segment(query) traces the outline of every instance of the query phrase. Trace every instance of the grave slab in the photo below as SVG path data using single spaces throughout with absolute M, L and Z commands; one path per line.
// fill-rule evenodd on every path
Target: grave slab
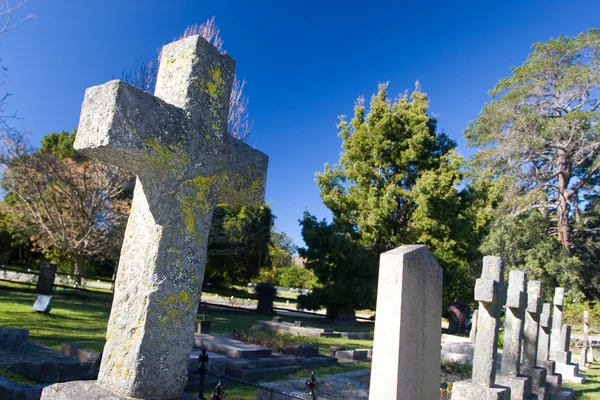
M 218 335 L 196 334 L 194 337 L 194 347 L 200 350 L 203 346 L 208 351 L 224 355 L 233 358 L 242 358 L 246 359 L 251 358 L 258 358 L 270 356 L 272 354 L 272 350 L 266 347 L 250 344 Z

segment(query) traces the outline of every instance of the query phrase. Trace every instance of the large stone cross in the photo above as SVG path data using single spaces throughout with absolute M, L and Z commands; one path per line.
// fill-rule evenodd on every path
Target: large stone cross
M 557 287 L 554 294 L 553 305 L 552 324 L 550 340 L 550 353 L 549 358 L 552 360 L 556 360 L 556 353 L 560 352 L 564 350 L 561 345 L 561 339 L 560 339 L 562 327 L 562 319 L 564 300 L 564 288 Z
M 154 96 L 122 81 L 114 81 L 87 89 L 74 148 L 86 155 L 130 171 L 137 176 L 132 206 L 121 252 L 114 296 L 98 383 L 122 396 L 149 399 L 168 399 L 180 397 L 187 379 L 187 361 L 191 348 L 206 259 L 207 239 L 214 205 L 217 200 L 232 204 L 259 203 L 263 201 L 268 157 L 227 134 L 227 121 L 235 61 L 197 35 L 168 44 L 163 48 Z
M 501 365 L 501 372 L 503 375 L 516 376 L 520 373 L 520 366 L 521 344 L 523 336 L 523 329 L 524 313 L 527 306 L 527 294 L 526 290 L 527 282 L 527 275 L 522 271 L 512 270 L 509 274 L 509 280 L 506 306 L 505 327 L 503 349 L 503 355 Z
M 483 266 L 481 278 L 477 279 L 475 287 L 475 301 L 479 301 L 478 330 L 473 363 L 472 382 L 487 387 L 492 387 L 495 382 L 496 367 L 495 360 L 497 352 L 497 343 L 499 328 L 500 313 L 506 294 L 506 289 L 504 283 L 504 261 L 501 257 L 485 256 L 483 260 Z
M 542 291 L 542 282 L 538 280 L 533 280 L 528 282 L 527 287 L 527 305 L 524 326 L 523 352 L 521 356 L 521 364 L 528 373 L 536 367 L 537 363 L 538 343 L 539 321 L 543 306 Z

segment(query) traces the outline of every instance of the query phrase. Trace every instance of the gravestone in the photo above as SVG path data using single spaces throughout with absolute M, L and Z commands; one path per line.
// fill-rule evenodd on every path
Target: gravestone
M 551 311 L 553 306 L 549 303 L 544 303 L 542 307 L 539 323 L 540 327 L 538 333 L 538 347 L 536 364 L 541 367 L 546 369 L 546 381 L 550 386 L 552 392 L 559 392 L 562 387 L 562 376 L 559 374 L 555 374 L 555 362 L 549 359 L 549 355 L 550 339 L 552 322 Z
M 586 365 L 588 356 L 588 344 L 589 336 L 588 338 L 589 332 L 589 314 L 588 310 L 584 310 L 583 315 L 583 330 L 582 343 L 581 352 L 579 360 L 579 366 L 580 370 L 586 369 Z
M 439 396 L 440 374 L 440 327 L 442 304 L 442 269 L 426 246 L 418 245 L 406 245 L 381 254 L 380 261 L 375 328 L 369 399 L 433 399 Z
M 580 384 L 585 382 L 585 376 L 579 373 L 579 368 L 577 364 L 571 362 L 570 342 L 571 334 L 571 326 L 563 324 L 562 327 L 559 339 L 559 349 L 555 353 L 555 371 L 560 374 L 561 374 L 563 382 L 567 382 Z
M 85 155 L 130 171 L 137 176 L 132 205 L 120 257 L 114 296 L 98 382 L 73 382 L 44 389 L 43 399 L 84 398 L 88 399 L 111 398 L 171 399 L 180 398 L 187 379 L 187 363 L 191 348 L 206 259 L 207 239 L 215 201 L 231 204 L 250 204 L 263 202 L 267 162 L 267 156 L 226 133 L 228 110 L 235 61 L 198 36 L 191 36 L 163 46 L 154 96 L 122 81 L 113 81 L 86 90 L 74 148 Z
M 38 278 L 37 283 L 36 290 L 38 294 L 43 294 L 48 295 L 52 294 L 57 268 L 57 264 L 47 263 L 49 262 L 45 262 L 41 264 Z
M 506 296 L 506 291 L 504 283 L 504 261 L 501 257 L 487 256 L 483 260 L 483 266 L 481 278 L 477 279 L 475 287 L 475 301 L 479 302 L 479 311 L 478 315 L 476 344 L 473 362 L 472 379 L 464 381 L 454 382 L 453 387 L 453 398 L 464 400 L 474 400 L 489 399 L 506 400 L 510 399 L 511 390 L 507 387 L 496 385 L 496 367 L 497 343 L 500 321 L 500 312 Z
M 33 310 L 44 313 L 48 313 L 50 312 L 52 308 L 50 304 L 52 297 L 53 296 L 47 295 L 41 295 L 41 294 L 37 296 L 33 306 L 32 307 Z
M 518 271 L 514 270 L 509 272 L 509 281 L 506 302 L 506 309 L 503 348 L 501 367 L 500 373 L 496 380 L 498 384 L 510 387 L 512 400 L 528 398 L 531 393 L 531 377 L 520 374 L 521 343 L 523 338 L 523 325 L 525 317 L 525 310 L 527 306 L 527 275 L 522 271 Z
M 551 389 L 550 385 L 546 385 L 546 369 L 537 366 L 538 341 L 539 321 L 543 306 L 542 301 L 542 285 L 541 281 L 533 280 L 528 282 L 527 287 L 527 306 L 525 314 L 523 341 L 523 348 L 521 356 L 521 371 L 532 378 L 532 391 L 537 394 L 540 400 L 549 398 Z
M 549 358 L 556 361 L 556 353 L 561 351 L 560 338 L 561 331 L 562 327 L 562 312 L 564 301 L 564 288 L 556 287 L 553 302 L 552 326 L 550 340 L 550 351 Z

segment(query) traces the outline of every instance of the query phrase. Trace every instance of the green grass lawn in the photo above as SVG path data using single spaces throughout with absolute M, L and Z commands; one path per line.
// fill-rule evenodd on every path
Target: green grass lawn
M 586 383 L 579 385 L 564 383 L 563 386 L 575 389 L 576 397 L 579 400 L 600 400 L 600 363 L 596 362 L 590 366 L 587 370 L 582 372 L 586 375 Z

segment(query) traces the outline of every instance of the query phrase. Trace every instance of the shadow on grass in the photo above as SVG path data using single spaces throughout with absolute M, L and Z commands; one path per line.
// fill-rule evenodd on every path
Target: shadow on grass
M 571 388 L 575 390 L 576 399 L 581 400 L 600 400 L 600 364 L 597 362 L 595 362 L 585 371 L 582 372 L 586 375 L 586 382 L 583 384 L 571 384 L 565 383 L 564 386 Z

